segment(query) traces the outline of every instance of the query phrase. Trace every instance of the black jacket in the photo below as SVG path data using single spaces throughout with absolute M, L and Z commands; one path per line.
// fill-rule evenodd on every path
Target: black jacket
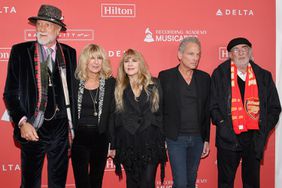
M 36 108 L 37 103 L 38 93 L 35 75 L 35 64 L 34 60 L 35 46 L 35 42 L 27 42 L 14 45 L 11 50 L 8 66 L 7 75 L 4 93 L 4 100 L 8 111 L 14 125 L 14 135 L 16 139 L 20 139 L 20 131 L 17 125 L 22 117 L 25 116 L 29 119 L 33 116 Z M 71 109 L 72 115 L 74 118 L 74 105 L 73 101 L 74 81 L 74 74 L 76 66 L 76 50 L 64 44 L 61 44 L 65 58 L 66 63 L 67 79 L 70 100 L 71 104 Z
M 163 92 L 163 121 L 165 134 L 167 138 L 176 140 L 180 127 L 180 119 L 181 121 L 180 112 L 180 107 L 181 103 L 179 93 L 178 66 L 164 71 L 159 72 L 159 77 L 161 84 Z M 196 93 L 198 97 L 197 106 L 198 118 L 200 125 L 201 134 L 203 141 L 209 141 L 210 133 L 210 120 L 209 107 L 210 85 L 210 76 L 206 73 L 199 70 L 195 70 L 193 74 L 196 84 Z
M 234 132 L 232 124 L 231 113 L 231 91 L 230 60 L 227 60 L 216 68 L 212 74 L 211 91 L 211 103 L 210 107 L 213 124 L 217 125 L 216 126 L 216 147 L 235 151 L 240 149 L 240 145 L 239 145 L 237 137 Z M 279 98 L 274 82 L 273 82 L 271 73 L 263 69 L 256 64 L 250 60 L 251 65 L 256 77 L 258 88 L 258 92 L 260 104 L 260 109 L 259 130 L 255 131 L 253 139 L 256 154 L 259 159 L 262 158 L 264 149 L 269 132 L 274 128 L 279 119 L 279 115 L 281 111 L 281 108 Z
M 111 139 L 111 147 L 114 148 L 117 146 L 117 131 L 122 127 L 127 132 L 132 135 L 136 135 L 151 127 L 157 127 L 156 132 L 160 132 L 160 135 L 163 135 L 162 113 L 162 104 L 161 106 L 162 98 L 162 91 L 158 81 L 154 79 L 155 83 L 148 86 L 148 89 L 151 90 L 155 87 L 158 91 L 159 94 L 160 106 L 157 112 L 152 112 L 151 109 L 151 101 L 150 103 L 151 98 L 148 99 L 145 91 L 143 89 L 140 95 L 141 99 L 140 100 L 141 105 L 139 107 L 134 99 L 133 91 L 131 89 L 130 85 L 125 89 L 123 94 L 124 106 L 124 110 L 121 112 L 116 112 L 111 115 L 110 131 Z M 146 139 L 148 140 L 153 139 L 148 137 Z
M 100 119 L 100 121 L 98 125 L 99 133 L 105 133 L 109 134 L 108 131 L 109 121 L 111 113 L 113 113 L 115 109 L 114 108 L 114 95 L 115 83 L 115 79 L 112 77 L 109 78 L 105 80 L 105 88 L 103 101 L 102 108 L 102 113 Z M 79 80 L 76 80 L 75 85 L 75 111 L 76 111 L 75 115 L 74 119 L 75 117 L 76 122 L 78 122 L 78 107 L 77 107 L 79 88 Z M 77 123 L 73 125 L 76 132 L 78 125 Z

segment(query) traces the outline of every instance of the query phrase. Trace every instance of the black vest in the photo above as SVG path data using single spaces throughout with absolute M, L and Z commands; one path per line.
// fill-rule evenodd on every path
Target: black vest
M 50 118 L 55 114 L 56 104 L 59 110 L 60 111 L 57 111 L 53 119 L 67 118 L 66 108 L 64 94 L 63 87 L 59 71 L 57 61 L 55 64 L 53 72 L 51 74 L 51 78 L 52 86 L 48 86 L 48 100 L 46 109 L 45 114 L 45 118 L 48 119 Z

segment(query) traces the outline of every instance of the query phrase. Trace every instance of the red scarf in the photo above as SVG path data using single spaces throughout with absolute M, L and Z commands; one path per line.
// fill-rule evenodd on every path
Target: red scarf
M 239 88 L 237 80 L 237 68 L 234 63 L 235 62 L 231 62 L 231 85 L 232 93 L 231 106 L 232 122 L 234 131 L 236 134 L 240 134 L 241 132 L 245 132 L 251 129 L 252 130 L 258 130 L 259 128 L 259 115 L 260 109 L 259 104 L 260 104 L 258 96 L 258 89 L 255 75 L 250 64 L 248 64 L 246 77 L 245 84 L 244 103 L 242 102 Z

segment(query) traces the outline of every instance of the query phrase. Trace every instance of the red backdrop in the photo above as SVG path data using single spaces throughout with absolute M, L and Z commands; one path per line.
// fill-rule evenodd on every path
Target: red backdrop
M 216 66 L 227 58 L 226 45 L 230 39 L 239 36 L 247 37 L 253 44 L 255 61 L 263 67 L 271 71 L 275 79 L 275 0 L 265 1 L 239 0 L 215 0 L 211 1 L 201 0 L 156 1 L 133 0 L 106 0 L 102 1 L 84 0 L 63 0 L 59 1 L 53 0 L 27 0 L 23 1 L 17 0 L 12 1 L 0 0 L 0 64 L 1 68 L 0 81 L 0 93 L 3 94 L 7 66 L 10 50 L 13 44 L 34 39 L 34 27 L 28 23 L 27 18 L 36 15 L 39 8 L 42 3 L 52 4 L 61 8 L 69 31 L 60 35 L 60 41 L 76 48 L 79 55 L 83 46 L 90 43 L 97 43 L 105 48 L 111 60 L 115 76 L 117 66 L 124 50 L 128 48 L 134 48 L 142 52 L 149 65 L 151 73 L 156 77 L 160 70 L 176 66 L 178 62 L 177 57 L 177 47 L 180 40 L 187 36 L 198 36 L 202 43 L 202 57 L 198 68 L 211 73 Z M 0 101 L 0 152 L 0 187 L 19 187 L 20 181 L 20 149 L 15 145 L 12 135 L 13 129 L 9 121 L 3 101 Z M 197 182 L 198 188 L 209 188 L 217 186 L 216 152 L 214 145 L 215 130 L 212 126 L 211 137 L 211 152 L 208 158 L 201 161 Z M 274 134 L 272 134 L 268 143 L 261 171 L 261 187 L 274 187 Z M 125 180 L 119 181 L 115 175 L 113 163 L 109 160 L 107 164 L 103 188 L 120 188 L 125 187 Z M 157 178 L 157 188 L 172 188 L 172 181 L 169 163 L 166 168 L 166 177 L 164 185 L 160 185 L 159 174 Z M 66 187 L 75 187 L 71 165 L 70 166 Z M 239 169 L 235 187 L 242 187 Z M 43 179 L 43 187 L 47 187 L 46 168 L 45 164 Z

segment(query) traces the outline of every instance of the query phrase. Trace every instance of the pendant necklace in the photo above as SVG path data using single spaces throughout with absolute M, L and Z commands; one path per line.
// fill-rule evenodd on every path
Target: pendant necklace
M 98 92 L 99 88 L 98 86 L 96 93 L 95 92 L 95 97 L 93 97 L 93 95 L 91 91 L 92 90 L 88 90 L 93 104 L 94 110 L 93 115 L 96 116 L 98 115 L 98 113 L 96 109 L 97 100 L 98 96 Z

